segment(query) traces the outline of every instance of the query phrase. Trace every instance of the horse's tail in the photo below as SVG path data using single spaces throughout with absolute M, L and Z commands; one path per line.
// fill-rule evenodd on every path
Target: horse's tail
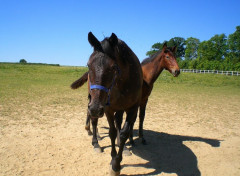
M 88 72 L 84 73 L 82 77 L 81 77 L 77 80 L 71 84 L 71 88 L 74 89 L 76 89 L 80 87 L 85 83 L 87 82 L 88 78 Z

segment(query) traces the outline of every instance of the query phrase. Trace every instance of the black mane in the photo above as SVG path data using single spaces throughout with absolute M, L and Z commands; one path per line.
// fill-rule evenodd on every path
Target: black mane
M 119 39 L 118 38 L 118 42 L 116 48 L 117 46 L 117 52 L 118 50 L 119 57 L 121 57 L 123 63 L 124 63 L 128 62 L 128 58 L 131 57 L 133 57 L 133 54 L 136 58 L 137 56 L 135 54 L 128 46 L 125 42 Z M 109 41 L 109 37 L 106 37 L 101 43 L 102 48 L 104 52 L 105 53 L 110 57 L 113 59 L 117 57 L 115 51 L 114 47 L 112 47 L 111 43 Z

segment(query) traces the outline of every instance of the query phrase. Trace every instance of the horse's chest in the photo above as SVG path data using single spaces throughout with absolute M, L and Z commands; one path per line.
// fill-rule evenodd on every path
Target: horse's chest
M 140 93 L 133 92 L 129 89 L 127 88 L 121 91 L 117 91 L 113 93 L 115 94 L 111 95 L 111 97 L 110 102 L 112 107 L 114 108 L 112 109 L 123 110 L 128 109 L 130 107 L 136 104 L 139 98 L 138 95 Z

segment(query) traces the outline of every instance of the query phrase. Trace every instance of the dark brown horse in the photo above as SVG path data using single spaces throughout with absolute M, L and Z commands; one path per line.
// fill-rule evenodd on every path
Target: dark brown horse
M 110 38 L 106 38 L 100 43 L 95 36 L 90 32 L 88 36 L 89 43 L 93 46 L 94 50 L 89 59 L 88 64 L 89 71 L 88 74 L 89 101 L 88 108 L 88 114 L 92 120 L 93 128 L 96 128 L 96 120 L 106 114 L 109 125 L 109 135 L 111 139 L 112 148 L 111 153 L 112 158 L 111 165 L 111 175 L 120 175 L 120 163 L 122 160 L 122 154 L 125 143 L 128 137 L 129 137 L 130 129 L 136 119 L 138 107 L 140 104 L 142 92 L 142 82 L 143 82 L 141 66 L 137 57 L 133 52 L 123 41 L 119 40 L 115 34 L 112 34 Z M 125 111 L 127 115 L 125 123 L 123 127 L 120 131 L 120 144 L 118 154 L 115 147 L 115 140 L 117 136 L 117 130 L 114 123 L 114 113 L 118 111 Z M 92 142 L 94 146 L 97 142 L 97 140 Z M 92 132 L 96 134 L 96 130 Z
M 154 83 L 163 70 L 164 69 L 168 70 L 174 77 L 178 76 L 180 73 L 179 67 L 178 65 L 175 57 L 176 47 L 168 47 L 165 43 L 161 51 L 160 49 L 156 54 L 155 54 L 149 58 L 145 59 L 141 64 L 142 69 L 143 73 L 143 79 L 142 96 L 141 103 L 139 109 L 140 109 L 139 118 L 139 137 L 142 138 L 142 143 L 146 145 L 146 141 L 143 137 L 143 124 L 145 115 L 145 111 L 148 100 L 148 98 L 150 95 L 153 88 Z M 72 84 L 72 89 L 76 89 L 82 86 L 88 79 L 88 72 L 86 72 L 81 78 L 77 80 Z M 120 129 L 122 123 L 123 111 L 119 111 L 115 113 L 118 128 Z M 88 116 L 87 119 L 85 128 L 88 132 L 88 134 L 92 134 L 90 130 L 90 119 Z M 130 143 L 132 143 L 133 145 L 132 133 L 131 131 L 130 136 Z M 98 135 L 99 137 L 99 134 L 95 134 L 95 136 Z M 133 128 L 132 126 L 131 129 Z

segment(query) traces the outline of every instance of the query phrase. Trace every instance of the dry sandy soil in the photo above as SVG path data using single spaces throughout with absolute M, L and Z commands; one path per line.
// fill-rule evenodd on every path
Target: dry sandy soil
M 181 97 L 168 97 L 163 94 L 159 94 L 155 91 L 151 96 L 147 109 L 144 127 L 144 132 L 148 145 L 143 146 L 137 138 L 137 133 L 138 121 L 135 125 L 135 137 L 136 147 L 132 147 L 128 146 L 133 154 L 130 156 L 123 156 L 121 175 L 133 175 L 138 176 L 142 175 L 181 176 L 196 176 L 200 175 L 207 176 L 240 176 L 240 99 L 230 95 L 222 96 L 217 99 L 218 95 L 209 95 L 196 94 L 192 97 L 188 95 Z M 84 129 L 87 103 L 86 92 L 82 93 L 74 92 L 58 98 L 48 97 L 40 97 L 38 101 L 29 99 L 22 101 L 21 98 L 17 98 L 6 105 L 0 105 L 1 112 L 0 141 L 0 175 L 8 176 L 19 175 L 56 175 L 105 176 L 109 174 L 110 153 L 111 149 L 108 134 L 108 125 L 105 116 L 99 122 L 99 132 L 103 139 L 99 142 L 104 150 L 102 154 L 95 153 L 91 145 L 91 138 Z M 74 102 L 70 103 L 75 97 L 77 93 L 81 95 Z

